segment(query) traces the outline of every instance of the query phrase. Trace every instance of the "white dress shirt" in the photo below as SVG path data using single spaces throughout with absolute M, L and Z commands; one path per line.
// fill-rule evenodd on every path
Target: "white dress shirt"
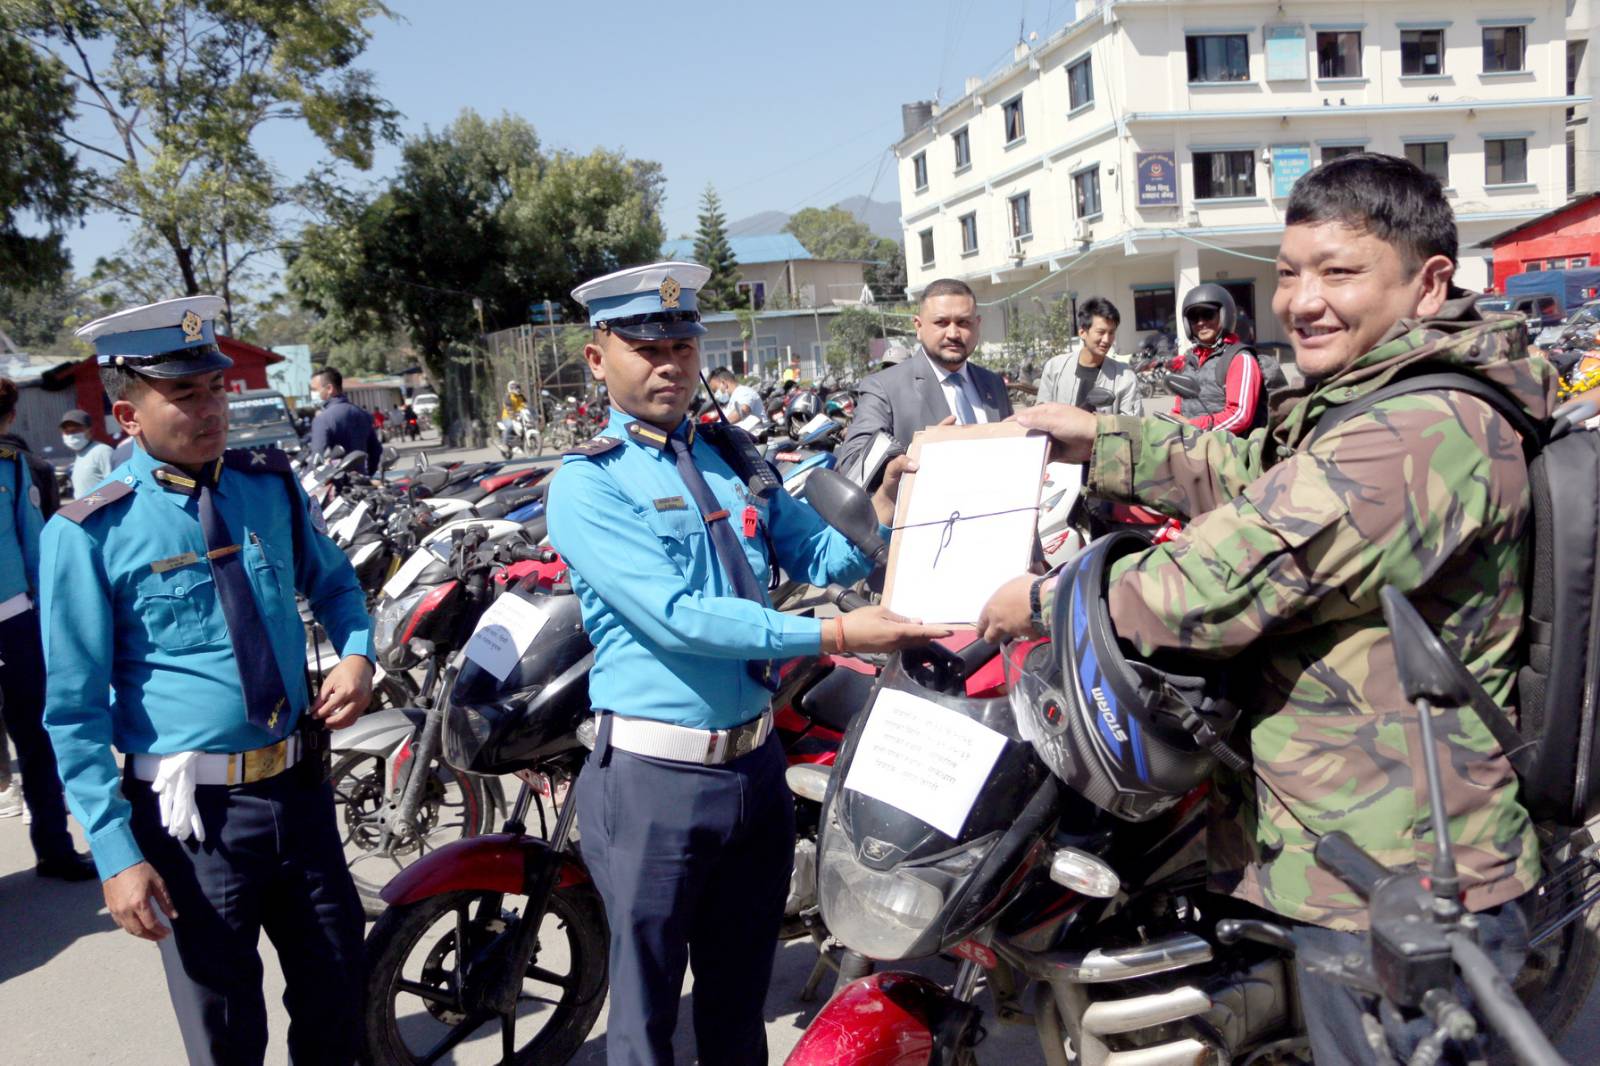
M 965 372 L 967 365 L 964 361 L 960 371 L 951 371 L 929 356 L 924 349 L 924 355 L 937 375 L 949 409 L 959 422 L 959 408 L 956 395 L 963 382 L 966 399 L 973 409 L 976 425 L 989 422 L 989 414 L 983 406 L 974 382 Z

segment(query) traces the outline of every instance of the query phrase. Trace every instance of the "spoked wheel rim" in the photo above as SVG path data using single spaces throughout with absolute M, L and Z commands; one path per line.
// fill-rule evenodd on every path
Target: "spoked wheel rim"
M 383 845 L 385 809 L 389 799 L 383 759 L 360 752 L 340 762 L 333 775 L 334 796 L 348 868 L 359 889 L 368 894 L 376 894 L 397 872 L 446 843 L 479 834 L 481 822 L 481 798 L 471 778 L 442 765 L 435 765 L 419 801 L 411 832 L 390 832 L 387 848 Z
M 515 942 L 520 915 L 500 894 L 464 892 L 441 898 L 442 905 L 417 925 L 399 946 L 405 961 L 385 977 L 381 993 L 385 1007 L 389 1062 L 419 1065 L 444 1061 L 462 1044 L 470 1047 L 469 1061 L 500 1061 L 503 1018 L 486 1003 L 486 974 L 494 971 L 489 962 Z M 576 925 L 586 917 L 558 893 L 541 919 L 539 942 L 533 958 L 526 962 L 514 1029 L 514 1063 L 545 1061 L 541 1056 L 562 1036 L 584 1038 L 605 992 L 603 957 L 593 959 Z M 465 954 L 456 949 L 459 943 L 468 944 Z

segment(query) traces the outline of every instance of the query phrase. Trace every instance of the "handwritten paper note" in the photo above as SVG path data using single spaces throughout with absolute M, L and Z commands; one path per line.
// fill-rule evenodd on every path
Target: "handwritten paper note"
M 975 624 L 985 603 L 999 586 L 1027 570 L 1036 536 L 1040 490 L 1048 437 L 1021 434 L 923 441 L 911 490 L 896 519 L 894 557 L 889 576 L 887 601 L 891 611 L 930 623 Z M 996 427 L 961 427 L 988 430 Z
M 466 656 L 501 681 L 505 679 L 546 623 L 549 617 L 543 607 L 511 592 L 507 592 L 494 602 L 480 619 L 464 650 Z
M 960 714 L 908 692 L 884 688 L 872 705 L 843 787 L 887 803 L 923 821 L 952 838 L 958 837 L 971 809 L 1006 741 L 1006 737 Z

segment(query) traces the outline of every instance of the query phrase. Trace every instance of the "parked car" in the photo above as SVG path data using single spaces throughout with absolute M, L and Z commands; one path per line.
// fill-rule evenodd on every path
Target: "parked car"
M 279 391 L 268 389 L 245 390 L 229 399 L 229 423 L 228 446 L 232 448 L 255 448 L 275 446 L 291 454 L 299 451 L 302 445 L 301 438 L 283 395 Z

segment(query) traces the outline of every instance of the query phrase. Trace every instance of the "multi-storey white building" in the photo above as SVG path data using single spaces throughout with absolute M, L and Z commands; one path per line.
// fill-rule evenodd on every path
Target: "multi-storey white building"
M 1266 340 L 1285 340 L 1270 312 L 1276 246 L 1289 191 L 1299 174 L 1342 153 L 1369 150 L 1408 156 L 1444 180 L 1459 221 L 1462 252 L 1459 282 L 1470 289 L 1488 285 L 1487 251 L 1475 242 L 1564 203 L 1568 193 L 1567 109 L 1587 107 L 1588 78 L 1569 79 L 1568 19 L 1587 28 L 1587 0 L 1417 0 L 1374 2 L 1216 2 L 1212 0 L 1078 0 L 1076 19 L 1044 41 L 1017 45 L 1015 61 L 988 79 L 969 79 L 965 96 L 945 107 L 907 107 L 907 135 L 896 146 L 911 294 L 938 277 L 958 277 L 972 285 L 985 306 L 984 339 L 1003 338 L 1008 316 L 1069 294 L 1109 296 L 1123 313 L 1122 349 L 1152 329 L 1170 328 L 1184 292 L 1205 280 L 1226 283 Z

